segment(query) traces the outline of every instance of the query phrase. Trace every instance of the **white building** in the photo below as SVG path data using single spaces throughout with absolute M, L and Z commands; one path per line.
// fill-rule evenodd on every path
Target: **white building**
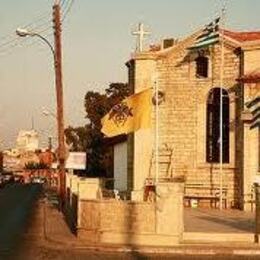
M 34 130 L 20 130 L 16 141 L 16 149 L 17 149 L 21 152 L 30 151 L 34 151 L 38 149 L 39 149 L 39 137 L 38 133 Z

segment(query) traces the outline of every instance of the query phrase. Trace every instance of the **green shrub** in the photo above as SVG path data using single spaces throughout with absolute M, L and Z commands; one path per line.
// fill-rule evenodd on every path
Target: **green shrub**
M 45 169 L 49 169 L 49 166 L 46 164 L 42 162 L 39 163 L 35 162 L 30 162 L 26 163 L 24 168 L 28 170 L 34 170 Z

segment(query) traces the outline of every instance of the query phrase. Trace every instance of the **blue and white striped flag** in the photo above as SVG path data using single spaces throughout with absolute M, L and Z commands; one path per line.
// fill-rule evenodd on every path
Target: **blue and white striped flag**
M 205 27 L 201 35 L 197 37 L 197 38 L 193 46 L 189 47 L 189 49 L 197 49 L 205 47 L 215 43 L 219 42 L 219 27 L 220 17 L 219 17 Z
M 249 102 L 248 102 L 245 104 L 246 106 L 252 114 L 253 116 L 252 122 L 250 128 L 251 129 L 255 128 L 256 127 L 260 127 L 260 96 L 257 96 L 256 98 Z

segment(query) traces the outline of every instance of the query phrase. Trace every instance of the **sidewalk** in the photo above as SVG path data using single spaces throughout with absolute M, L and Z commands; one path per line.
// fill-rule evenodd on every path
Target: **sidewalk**
M 66 223 L 64 216 L 60 211 L 45 199 L 45 203 L 40 203 L 42 208 L 43 216 L 43 233 L 48 246 L 63 249 L 72 249 L 74 250 L 81 249 L 111 252 L 131 252 L 154 253 L 189 255 L 217 255 L 221 254 L 230 255 L 260 255 L 260 246 L 256 244 L 247 242 L 227 243 L 193 243 L 190 244 L 186 243 L 173 247 L 137 247 L 127 246 L 103 245 L 88 245 L 79 240 L 70 230 Z

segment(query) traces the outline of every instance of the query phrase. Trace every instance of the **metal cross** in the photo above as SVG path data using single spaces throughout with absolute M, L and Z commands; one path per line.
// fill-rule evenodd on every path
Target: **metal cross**
M 138 30 L 133 32 L 132 31 L 132 35 L 137 36 L 138 38 L 138 44 L 136 49 L 138 52 L 142 52 L 143 51 L 143 47 L 144 37 L 151 34 L 152 33 L 144 30 L 144 25 L 143 23 L 139 23 L 138 26 Z

